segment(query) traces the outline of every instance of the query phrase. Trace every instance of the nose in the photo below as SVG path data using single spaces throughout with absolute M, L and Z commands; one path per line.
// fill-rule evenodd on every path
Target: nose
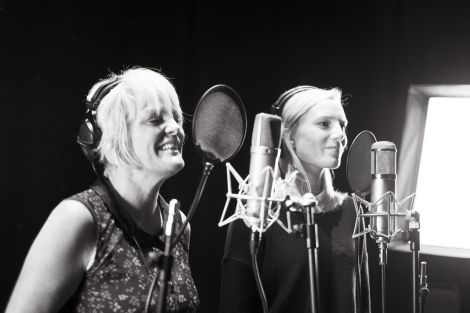
M 345 147 L 347 143 L 347 138 L 344 127 L 343 128 L 340 124 L 336 124 L 333 129 L 333 134 L 332 136 L 335 141 L 341 143 L 343 147 Z
M 181 131 L 182 133 L 182 127 L 172 118 L 170 119 L 169 119 L 165 126 L 165 132 L 170 135 L 178 135 Z

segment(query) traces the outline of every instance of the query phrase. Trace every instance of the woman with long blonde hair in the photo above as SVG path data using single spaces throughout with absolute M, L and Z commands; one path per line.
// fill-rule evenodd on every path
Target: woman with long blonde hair
M 338 88 L 322 89 L 311 86 L 298 86 L 283 93 L 273 105 L 273 112 L 282 117 L 282 155 L 280 161 L 280 172 L 282 177 L 294 177 L 291 184 L 286 185 L 287 192 L 290 197 L 301 197 L 307 193 L 313 194 L 318 202 L 315 211 L 315 219 L 318 225 L 319 255 L 318 269 L 319 277 L 320 312 L 339 313 L 359 313 L 370 312 L 370 302 L 367 257 L 365 242 L 352 239 L 356 215 L 352 199 L 347 194 L 334 190 L 332 171 L 340 166 L 342 156 L 347 144 L 346 128 L 347 120 L 342 104 L 341 92 Z M 258 263 L 270 313 L 293 312 L 310 312 L 308 259 L 305 241 L 288 234 L 278 226 L 272 226 L 263 235 L 258 254 Z M 242 222 L 231 223 L 228 231 L 222 268 L 221 313 L 261 312 L 261 304 L 255 283 L 248 245 L 249 232 Z M 298 212 L 292 218 L 292 224 L 305 224 L 305 212 Z

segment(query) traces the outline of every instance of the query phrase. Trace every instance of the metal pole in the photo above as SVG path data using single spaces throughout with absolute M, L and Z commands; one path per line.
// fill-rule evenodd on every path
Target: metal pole
M 318 289 L 318 229 L 317 224 L 315 224 L 313 213 L 313 206 L 310 205 L 306 207 L 306 213 L 307 223 L 306 232 L 307 234 L 306 239 L 307 251 L 308 255 L 309 277 L 310 290 L 311 308 L 311 313 L 317 313 L 320 306 L 319 304 Z
M 379 245 L 379 264 L 381 267 L 381 291 L 382 309 L 382 313 L 386 313 L 386 275 L 387 253 L 387 243 L 385 242 L 380 242 Z
M 419 251 L 420 247 L 419 232 L 416 230 L 410 230 L 409 234 L 410 244 L 410 249 L 412 253 L 412 302 L 413 308 L 412 313 L 419 313 L 419 303 L 418 299 L 419 295 L 419 284 L 418 286 L 419 278 L 418 280 L 419 272 Z

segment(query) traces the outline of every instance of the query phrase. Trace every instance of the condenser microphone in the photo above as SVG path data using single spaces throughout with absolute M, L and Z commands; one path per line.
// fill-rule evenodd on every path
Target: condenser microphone
M 391 218 L 389 213 L 395 213 L 395 204 L 394 197 L 391 196 L 390 191 L 395 196 L 397 175 L 396 168 L 396 160 L 397 150 L 394 143 L 387 141 L 380 141 L 372 144 L 371 149 L 371 188 L 370 199 L 373 204 L 371 213 L 377 213 L 381 215 L 371 218 L 371 227 L 375 234 L 377 243 L 387 243 L 389 239 L 389 235 L 395 231 L 395 217 Z
M 255 119 L 250 152 L 250 161 L 247 196 L 246 215 L 244 219 L 245 224 L 253 230 L 262 226 L 263 218 L 269 207 L 269 202 L 267 199 L 270 195 L 274 177 L 273 173 L 276 166 L 276 161 L 280 152 L 281 132 L 281 118 L 278 116 L 264 113 L 260 113 L 256 115 Z

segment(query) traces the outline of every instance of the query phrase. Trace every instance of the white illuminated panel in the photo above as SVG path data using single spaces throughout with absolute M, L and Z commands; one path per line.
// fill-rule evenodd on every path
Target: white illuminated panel
M 470 98 L 446 98 L 434 97 L 429 99 L 423 145 L 416 190 L 416 196 L 414 208 L 421 214 L 421 243 L 425 245 L 454 248 L 470 249 L 470 102 Z

